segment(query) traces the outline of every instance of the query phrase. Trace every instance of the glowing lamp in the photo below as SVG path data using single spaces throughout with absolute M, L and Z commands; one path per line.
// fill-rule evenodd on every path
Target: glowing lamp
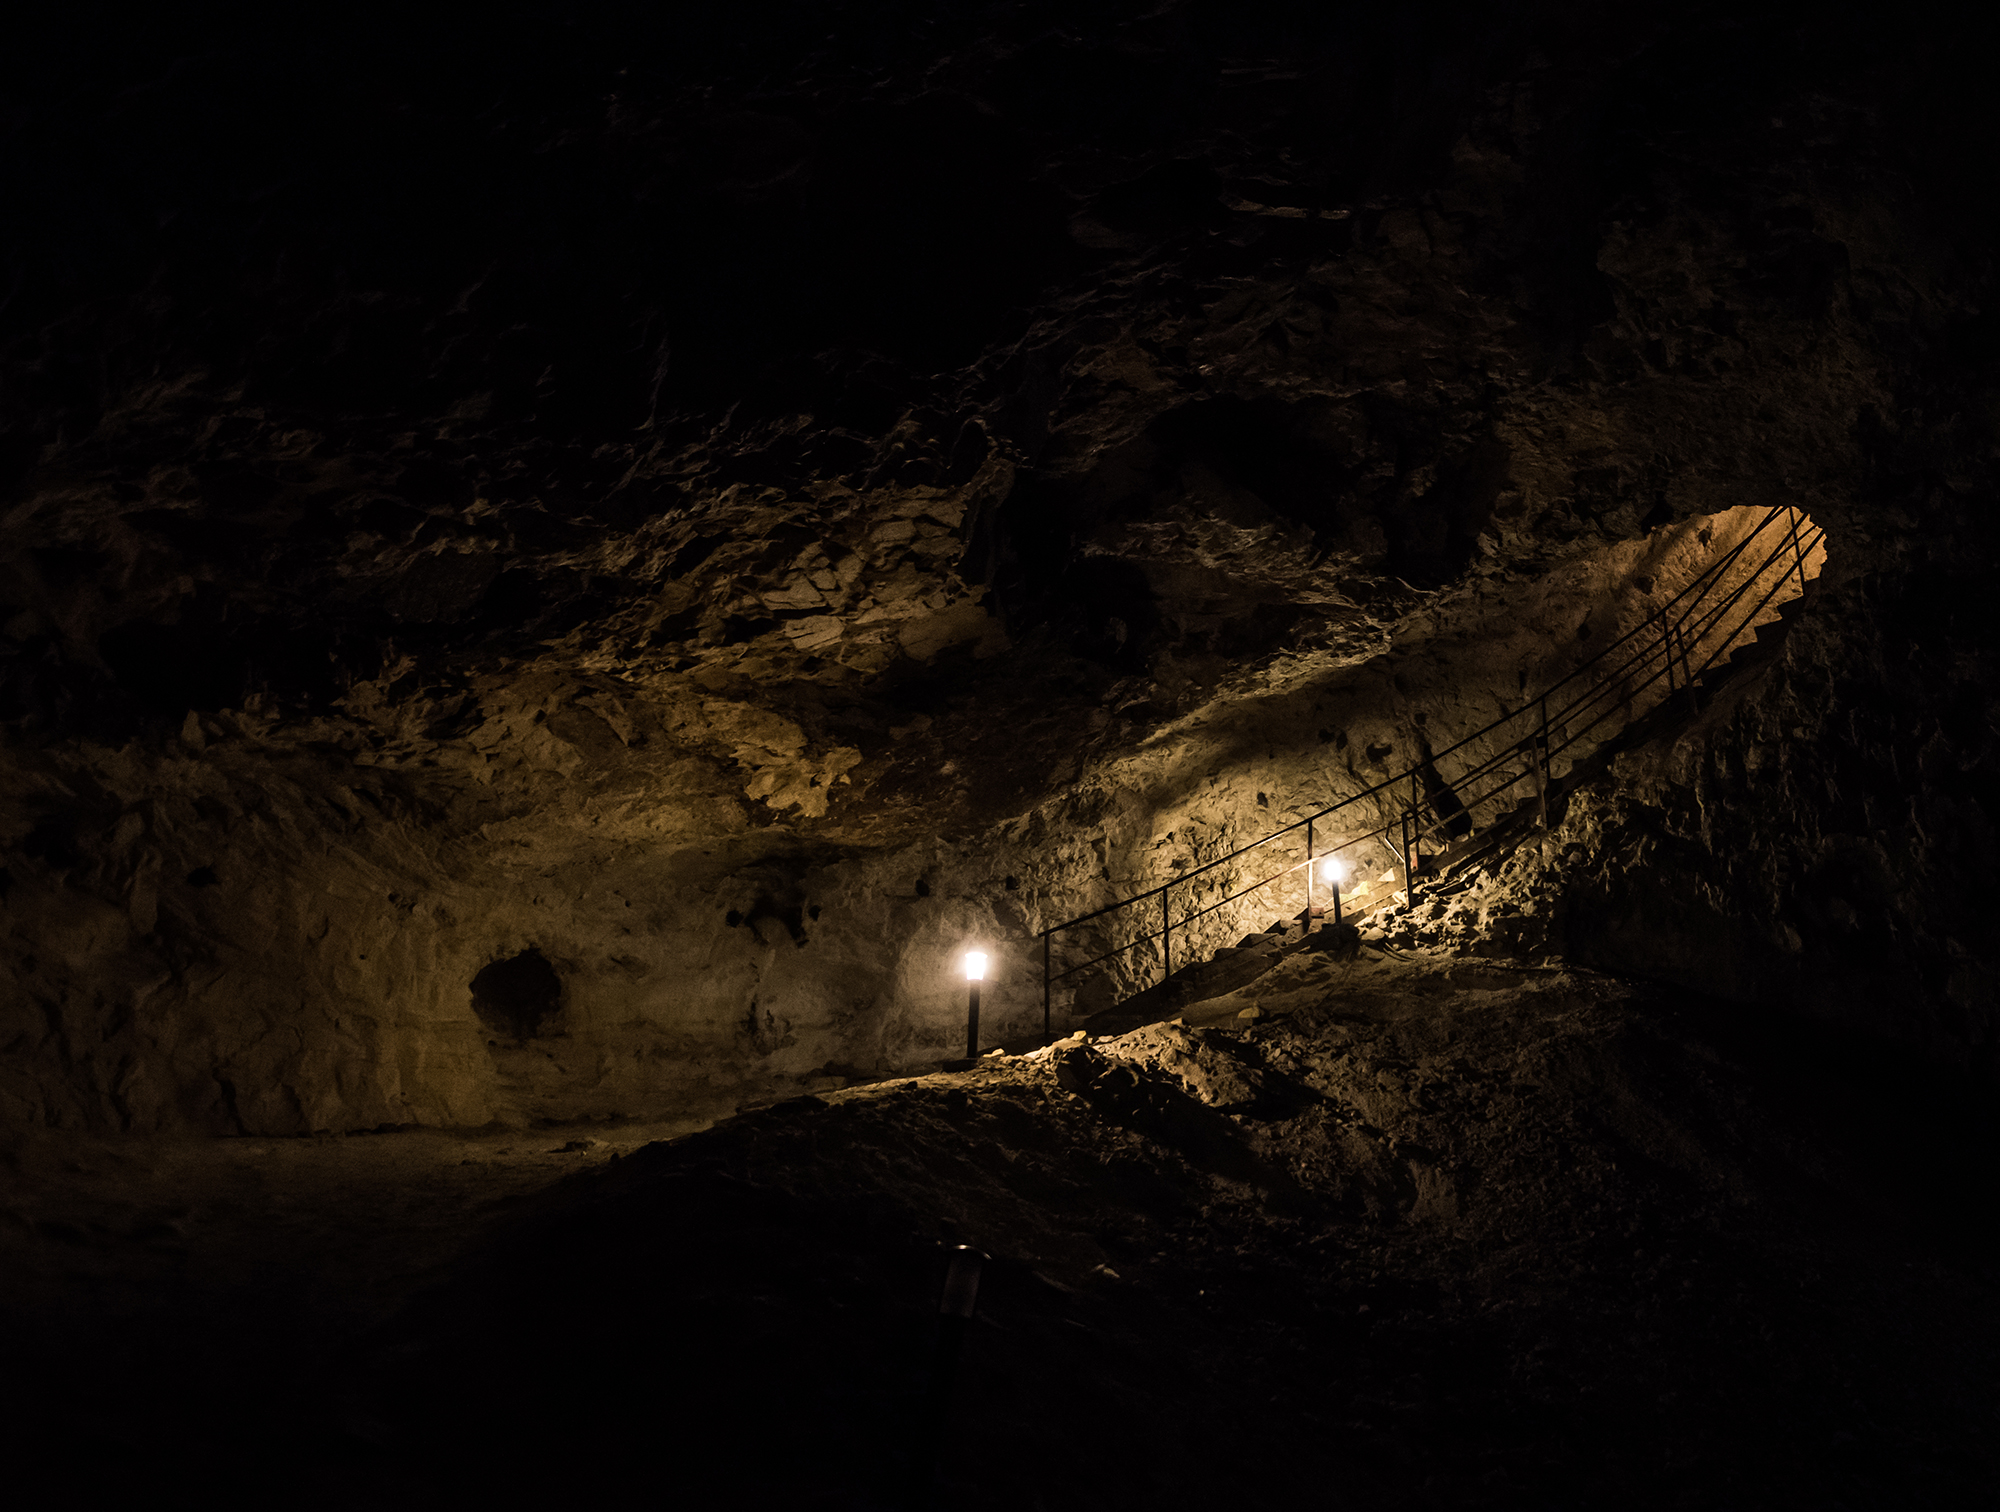
M 1348 874 L 1348 867 L 1336 857 L 1330 856 L 1324 860 L 1321 873 L 1331 888 L 1333 903 L 1333 918 L 1336 925 L 1341 922 L 1342 905 L 1341 896 L 1341 886 Z
M 963 957 L 963 964 L 968 987 L 968 1007 L 966 1060 L 971 1061 L 978 1056 L 980 988 L 988 963 L 988 954 L 977 950 L 968 950 Z

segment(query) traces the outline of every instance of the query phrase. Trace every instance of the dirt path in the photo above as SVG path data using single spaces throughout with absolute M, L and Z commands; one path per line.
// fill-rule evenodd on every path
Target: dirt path
M 440 1505 L 470 1495 L 608 1496 L 644 1467 L 690 1505 L 894 1507 L 926 1450 L 919 1411 L 942 1249 L 962 1240 L 993 1255 L 940 1449 L 943 1505 L 993 1507 L 1363 1506 L 1977 1506 L 1994 1473 L 2000 1313 L 1983 1192 L 1995 1169 L 1992 1118 L 1975 1094 L 1904 1073 L 1870 1052 L 1814 1051 L 1782 1021 L 1532 964 L 1295 958 L 1238 991 L 1257 1018 L 1175 1025 L 787 1103 L 666 1142 L 636 1128 L 579 1136 L 393 1134 L 340 1141 L 150 1149 L 48 1142 L 18 1157 L 9 1260 L 15 1331 L 28 1295 L 63 1396 L 37 1408 L 47 1442 L 105 1474 L 286 1476 L 332 1507 Z

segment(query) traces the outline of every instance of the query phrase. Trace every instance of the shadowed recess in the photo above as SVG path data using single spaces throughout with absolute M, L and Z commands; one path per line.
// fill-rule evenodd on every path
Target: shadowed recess
M 472 978 L 470 989 L 473 1007 L 481 1022 L 491 1029 L 521 1041 L 535 1036 L 561 1006 L 562 979 L 538 948 L 531 947 L 517 955 L 490 963 Z

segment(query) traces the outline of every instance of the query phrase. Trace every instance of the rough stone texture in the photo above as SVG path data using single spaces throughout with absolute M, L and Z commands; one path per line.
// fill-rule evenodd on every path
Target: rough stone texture
M 990 1509 L 1323 1505 L 1362 1508 L 1813 1506 L 1974 1509 L 1991 1498 L 2000 1361 L 1989 1205 L 1965 1199 L 1993 1174 L 1992 1112 L 1962 1079 L 1834 1028 L 1579 971 L 1438 956 L 1407 962 L 1296 956 L 1262 984 L 1263 1019 L 1228 1031 L 1158 1027 L 1056 1051 L 796 1099 L 669 1142 L 650 1129 L 218 1141 L 38 1139 L 9 1161 L 6 1421 L 30 1429 L 27 1463 L 66 1458 L 69 1488 L 115 1501 L 151 1488 L 280 1484 L 313 1509 L 618 1497 L 653 1476 L 721 1505 L 898 1508 L 921 1451 L 936 1448 L 943 1502 Z M 991 1254 L 941 1425 L 922 1406 L 945 1244 Z
M 470 21 L 417 7 L 107 16 L 58 6 L 0 50 L 0 1350 L 0 1443 L 22 1505 L 226 1504 L 333 1511 L 668 1501 L 899 1512 L 933 1442 L 946 1505 L 1002 1509 L 1986 1508 L 1996 1476 L 1993 828 L 1997 157 L 1990 65 L 1957 8 L 1102 0 L 554 7 L 503 0 Z M 1828 541 L 1692 722 L 1631 689 L 1632 733 L 1565 772 L 1551 833 L 1438 879 L 1411 910 L 1307 935 L 1295 877 L 1176 933 L 1172 981 L 1150 945 L 1058 984 L 1044 1051 L 1036 929 L 1174 877 L 1181 907 L 1258 873 L 1201 864 L 1473 733 L 1640 622 L 1712 554 L 1778 505 L 1803 509 Z M 991 1254 L 951 1395 L 925 1394 L 944 1244 Z M 923 1076 L 960 1047 L 966 946 L 992 953 L 985 1033 L 1027 1051 Z M 1059 966 L 1130 938 L 1108 919 L 1054 942 Z
M 0 348 L 10 486 L 0 538 L 5 664 L 4 1117 L 54 1126 L 268 1132 L 712 1110 L 942 1055 L 961 1011 L 945 965 L 970 940 L 1003 957 L 987 1012 L 997 1034 L 1038 1028 L 1031 931 L 1228 848 L 1519 696 L 1573 628 L 1514 606 L 1565 583 L 1594 599 L 1656 540 L 1725 511 L 1797 502 L 1829 531 L 1828 583 L 1765 689 L 1573 812 L 1556 894 L 1581 957 L 1864 1022 L 1957 1061 L 1991 1059 L 1993 942 L 1965 883 L 1991 870 L 1986 572 L 1995 422 L 1984 160 L 1922 28 L 1888 51 L 1867 24 L 1542 10 L 1400 22 L 1111 7 L 1071 32 L 1032 6 L 814 36 L 780 23 L 746 54 L 723 22 L 687 37 L 504 20 L 472 46 L 415 24 L 392 46 L 247 28 L 188 41 L 183 69 L 54 49 L 23 93 L 9 183 L 21 280 Z M 532 946 L 563 978 L 561 1010 L 523 1042 L 485 1032 L 469 1000 L 473 975 Z M 1083 1014 L 1145 977 L 1139 961 L 1061 1006 Z M 249 77 L 269 125 L 244 134 L 230 88 Z
M 1649 763 L 1632 762 L 1614 798 L 1579 828 L 1585 854 L 1567 886 L 1571 948 L 1583 958 L 1748 999 L 1781 1002 L 1910 1042 L 1937 1056 L 1993 1070 L 1997 1033 L 1992 921 L 1978 882 L 1999 859 L 1988 806 L 1995 740 L 1985 690 L 1996 670 L 1988 629 L 1958 620 L 1971 586 L 1918 574 L 1847 586 L 1788 639 L 1782 659 L 1753 694 L 1714 713 Z

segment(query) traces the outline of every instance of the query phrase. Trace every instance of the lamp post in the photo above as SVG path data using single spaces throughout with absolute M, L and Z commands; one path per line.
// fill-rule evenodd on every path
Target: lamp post
M 1335 857 L 1328 856 L 1322 864 L 1322 875 L 1329 886 L 1333 900 L 1332 913 L 1335 924 L 1339 924 L 1342 918 L 1341 903 L 1341 887 L 1347 875 L 1347 867 Z
M 966 1058 L 970 1061 L 978 1056 L 980 992 L 988 961 L 987 953 L 973 950 L 967 952 L 964 958 L 964 968 L 969 987 Z

